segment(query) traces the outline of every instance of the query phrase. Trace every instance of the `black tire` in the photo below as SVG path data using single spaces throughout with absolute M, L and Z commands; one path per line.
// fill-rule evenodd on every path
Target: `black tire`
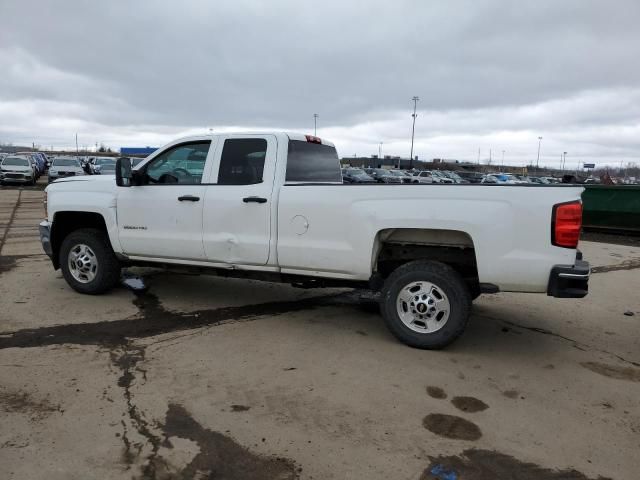
M 394 336 L 407 345 L 417 348 L 426 349 L 440 349 L 448 345 L 458 338 L 464 330 L 469 318 L 471 307 L 471 296 L 467 286 L 459 274 L 446 264 L 434 261 L 416 260 L 403 265 L 398 268 L 387 278 L 383 287 L 381 299 L 381 312 L 388 328 Z M 412 330 L 402 322 L 396 306 L 398 295 L 402 289 L 410 283 L 424 281 L 433 283 L 448 297 L 450 306 L 449 317 L 443 327 L 433 333 L 423 333 Z
M 63 240 L 59 253 L 60 265 L 64 278 L 71 287 L 78 292 L 91 295 L 104 293 L 111 289 L 118 283 L 120 278 L 121 266 L 114 253 L 106 233 L 100 230 L 91 228 L 86 228 L 73 231 Z M 69 253 L 78 244 L 85 244 L 94 252 L 98 267 L 94 278 L 89 283 L 83 283 L 75 279 L 69 268 Z

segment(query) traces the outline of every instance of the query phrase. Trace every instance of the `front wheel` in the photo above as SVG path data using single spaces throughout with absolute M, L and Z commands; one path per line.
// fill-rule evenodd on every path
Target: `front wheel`
M 382 291 L 381 306 L 382 314 L 389 331 L 401 341 L 409 346 L 425 349 L 439 349 L 448 345 L 460 336 L 466 325 L 470 314 L 471 296 L 466 284 L 458 273 L 447 265 L 439 262 L 418 260 L 403 265 L 395 270 L 386 280 Z
M 97 229 L 86 228 L 77 230 L 69 234 L 62 243 L 60 250 L 60 264 L 63 275 L 68 284 L 76 291 L 86 294 L 98 294 L 106 292 L 115 286 L 119 281 L 121 267 L 112 249 L 106 233 Z

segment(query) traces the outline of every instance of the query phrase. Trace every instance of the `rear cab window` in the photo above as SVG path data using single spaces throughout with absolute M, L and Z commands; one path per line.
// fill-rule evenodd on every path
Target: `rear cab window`
M 288 151 L 285 182 L 290 184 L 301 183 L 333 183 L 342 184 L 342 174 L 339 159 L 335 147 L 332 145 L 322 144 L 319 138 L 308 136 L 303 140 L 290 138 L 288 145 Z

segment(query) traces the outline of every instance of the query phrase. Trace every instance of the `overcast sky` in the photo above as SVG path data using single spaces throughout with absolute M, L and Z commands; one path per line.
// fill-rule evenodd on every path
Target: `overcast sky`
M 318 113 L 318 135 L 333 140 L 342 156 L 377 154 L 380 141 L 385 154 L 410 155 L 412 96 L 419 95 L 415 153 L 420 158 L 453 158 L 465 160 L 486 162 L 491 148 L 494 162 L 516 163 L 524 164 L 536 158 L 538 137 L 542 135 L 541 164 L 559 166 L 561 152 L 567 151 L 567 165 L 580 161 L 615 164 L 640 161 L 640 4 L 639 0 L 465 1 L 248 1 L 91 1 L 1 0 L 0 15 L 0 143 L 72 146 L 77 131 L 81 146 L 103 142 L 111 147 L 161 145 L 184 134 L 242 129 L 279 129 L 313 132 L 313 113 Z

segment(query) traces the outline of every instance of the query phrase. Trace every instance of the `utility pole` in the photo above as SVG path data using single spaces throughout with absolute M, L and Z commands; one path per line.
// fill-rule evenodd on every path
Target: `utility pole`
M 536 171 L 540 170 L 539 169 L 539 167 L 540 151 L 541 141 L 543 137 L 539 135 L 538 140 L 539 140 L 537 158 L 536 167 Z
M 75 136 L 76 150 L 77 156 L 79 156 L 78 141 L 78 136 L 76 132 Z
M 314 122 L 314 136 L 317 136 L 317 120 L 319 116 L 317 113 L 315 113 L 313 114 Z
M 492 151 L 490 148 L 489 155 L 489 160 L 488 165 L 491 165 L 492 159 Z
M 566 163 L 566 156 L 568 152 L 564 151 L 562 157 L 562 171 L 564 172 L 565 167 Z
M 502 170 L 504 167 L 504 162 L 505 150 L 502 150 Z
M 379 153 L 378 157 L 380 161 L 382 158 L 382 148 L 383 142 L 379 142 Z
M 479 147 L 478 152 L 478 156 L 477 161 L 478 167 L 480 164 L 480 158 L 481 154 L 481 150 Z
M 413 96 L 412 99 L 414 103 L 414 110 L 412 115 L 413 119 L 412 130 L 411 145 L 410 158 L 409 169 L 411 169 L 412 168 L 413 156 L 414 140 L 415 128 L 415 123 L 417 115 L 416 111 L 417 109 L 417 102 L 420 98 L 417 96 Z

